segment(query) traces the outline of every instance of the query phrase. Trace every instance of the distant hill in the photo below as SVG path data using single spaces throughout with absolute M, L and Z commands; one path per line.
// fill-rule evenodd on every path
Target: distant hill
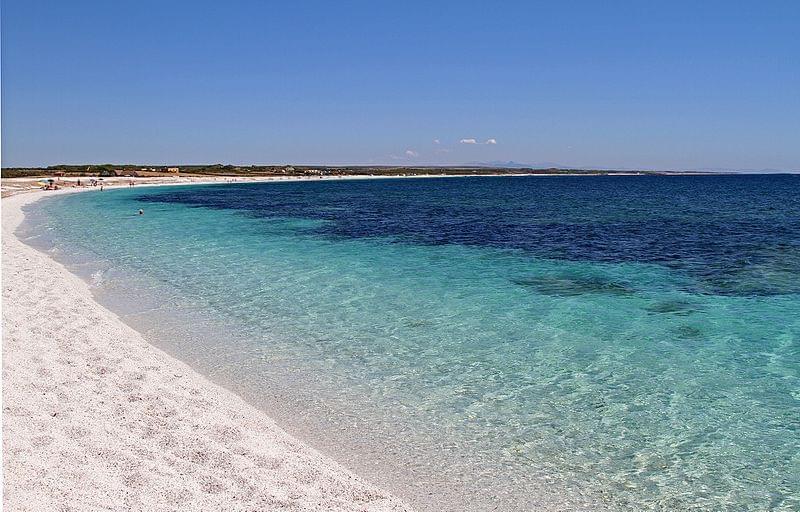
M 563 169 L 570 168 L 570 166 L 558 163 L 552 162 L 523 163 L 512 161 L 503 161 L 495 160 L 497 161 L 479 162 L 470 162 L 463 165 L 470 167 L 510 168 L 529 168 L 540 169 L 559 168 Z
M 547 161 L 523 163 L 514 161 L 507 161 L 495 160 L 485 162 L 477 161 L 466 163 L 465 166 L 472 167 L 505 168 L 514 168 L 518 169 L 522 168 L 539 169 L 572 169 L 595 170 L 609 170 L 609 167 L 587 166 L 578 166 L 555 162 Z M 641 169 L 623 168 L 617 168 L 614 170 L 623 171 L 637 171 Z

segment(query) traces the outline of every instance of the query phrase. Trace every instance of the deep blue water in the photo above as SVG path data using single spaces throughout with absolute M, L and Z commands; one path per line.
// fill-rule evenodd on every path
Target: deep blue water
M 436 180 L 356 181 L 343 186 L 333 182 L 291 183 L 279 187 L 241 185 L 214 189 L 183 189 L 141 196 L 140 201 L 166 202 L 219 209 L 236 209 L 255 217 L 295 217 L 327 221 L 312 231 L 321 236 L 357 238 L 391 238 L 400 243 L 433 245 L 458 244 L 523 250 L 536 257 L 582 261 L 655 263 L 696 276 L 696 292 L 738 295 L 769 295 L 800 292 L 800 279 L 786 279 L 800 272 L 800 178 L 792 175 L 776 176 L 673 177 L 601 178 L 496 178 Z
M 24 233 L 91 281 L 97 296 L 159 344 L 268 411 L 293 432 L 425 510 L 599 510 L 799 510 L 800 501 L 800 176 L 720 176 L 716 177 L 570 177 L 407 179 L 142 188 L 62 196 L 33 206 Z

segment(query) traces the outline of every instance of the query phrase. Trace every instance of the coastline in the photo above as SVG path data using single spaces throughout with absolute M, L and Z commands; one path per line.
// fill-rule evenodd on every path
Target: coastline
M 4 506 L 11 510 L 38 510 L 71 507 L 85 508 L 167 509 L 208 508 L 247 509 L 294 508 L 305 510 L 360 510 L 389 511 L 410 510 L 407 504 L 366 482 L 326 456 L 286 433 L 267 415 L 154 346 L 95 301 L 87 284 L 54 260 L 20 241 L 14 232 L 24 217 L 21 207 L 46 196 L 42 193 L 23 193 L 2 199 L 3 303 L 3 396 Z M 152 181 L 148 184 L 178 184 L 186 181 Z M 222 180 L 192 181 L 212 184 Z
M 199 176 L 151 177 L 117 177 L 103 178 L 105 186 L 109 188 L 127 186 L 130 181 L 139 186 L 195 185 L 223 184 L 232 183 L 299 182 L 362 180 L 374 180 L 456 178 L 528 177 L 591 177 L 602 176 L 602 174 L 582 173 L 571 174 L 541 173 L 534 174 L 526 173 L 490 173 L 486 174 L 425 174 L 403 175 L 344 175 L 322 176 Z M 40 189 L 38 182 L 45 178 L 15 178 L 2 178 L 2 197 L 6 197 L 20 193 L 35 191 Z M 71 187 L 78 181 L 87 179 L 87 177 L 70 176 L 59 178 L 56 184 Z M 634 173 L 627 174 L 619 172 L 618 176 L 639 176 Z M 92 187 L 85 187 L 79 190 L 92 190 Z

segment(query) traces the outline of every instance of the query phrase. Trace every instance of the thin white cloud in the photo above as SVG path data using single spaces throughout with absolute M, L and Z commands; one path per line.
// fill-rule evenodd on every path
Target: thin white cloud
M 405 152 L 405 155 L 410 158 L 418 157 L 419 155 L 420 154 L 416 151 L 409 149 L 408 148 Z
M 496 139 L 492 138 L 488 139 L 484 142 L 479 142 L 474 138 L 465 138 L 458 141 L 462 144 L 481 145 L 493 145 L 497 144 Z

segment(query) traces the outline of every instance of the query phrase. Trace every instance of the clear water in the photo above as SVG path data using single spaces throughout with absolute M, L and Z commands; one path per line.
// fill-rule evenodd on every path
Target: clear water
M 266 410 L 289 430 L 424 510 L 800 510 L 800 176 L 719 177 L 452 178 L 141 188 L 61 196 L 33 205 L 22 234 L 89 279 L 98 297 L 161 346 Z

